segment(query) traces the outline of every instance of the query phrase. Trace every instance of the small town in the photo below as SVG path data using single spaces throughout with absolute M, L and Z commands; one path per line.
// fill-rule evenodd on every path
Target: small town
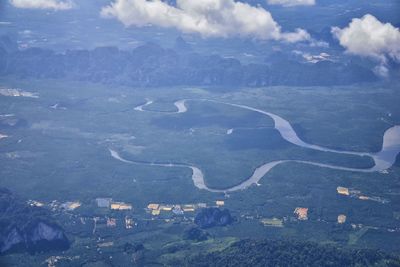
M 61 202 L 54 200 L 49 203 L 33 200 L 28 201 L 28 205 L 47 208 L 56 214 L 63 215 L 68 215 L 73 225 L 92 225 L 91 234 L 95 235 L 104 229 L 120 229 L 131 230 L 143 224 L 148 224 L 149 222 L 168 223 L 192 223 L 198 210 L 204 209 L 210 207 L 222 209 L 226 208 L 226 200 L 218 199 L 211 203 L 182 203 L 178 204 L 166 203 L 149 203 L 146 207 L 136 210 L 132 204 L 121 201 L 116 201 L 111 198 L 104 197 L 100 197 L 93 200 L 89 205 L 97 209 L 94 216 L 85 216 L 76 211 L 85 205 L 79 201 L 73 201 Z M 309 207 L 293 207 L 293 214 L 289 214 L 281 218 L 273 217 L 268 218 L 257 215 L 245 214 L 239 214 L 239 220 L 256 220 L 266 227 L 285 227 L 286 223 L 303 222 L 310 220 L 309 215 Z M 378 202 L 386 205 L 387 201 L 377 197 L 370 197 L 363 195 L 360 191 L 340 186 L 337 186 L 337 192 L 340 196 L 355 198 L 361 200 L 369 200 Z M 346 214 L 338 214 L 336 223 L 337 225 L 348 224 L 355 230 L 364 228 L 375 229 L 380 229 L 379 227 L 367 226 L 349 221 Z M 105 242 L 100 238 L 98 244 L 99 248 L 104 247 L 112 246 L 113 242 Z M 400 232 L 400 228 L 391 229 L 385 229 L 389 232 Z M 317 219 L 317 222 L 328 223 L 321 219 Z

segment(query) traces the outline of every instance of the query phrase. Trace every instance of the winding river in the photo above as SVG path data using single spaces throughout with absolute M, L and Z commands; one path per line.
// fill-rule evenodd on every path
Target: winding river
M 112 157 L 123 162 L 131 164 L 142 164 L 154 166 L 189 168 L 192 170 L 192 179 L 195 186 L 199 189 L 203 189 L 212 192 L 232 192 L 245 189 L 252 185 L 257 184 L 271 169 L 280 164 L 294 162 L 338 170 L 360 172 L 373 172 L 385 170 L 389 168 L 395 163 L 396 157 L 400 151 L 400 125 L 393 126 L 385 131 L 383 138 L 382 147 L 380 151 L 376 153 L 368 152 L 358 152 L 332 149 L 312 144 L 307 143 L 300 139 L 289 122 L 281 117 L 275 114 L 259 109 L 244 105 L 225 102 L 207 99 L 185 99 L 174 102 L 178 111 L 166 113 L 182 113 L 187 112 L 186 101 L 205 101 L 227 105 L 259 113 L 267 116 L 274 120 L 274 127 L 286 141 L 301 147 L 320 151 L 361 156 L 368 156 L 372 158 L 374 162 L 374 167 L 362 169 L 356 168 L 350 168 L 314 162 L 298 160 L 283 160 L 268 162 L 256 168 L 251 176 L 239 184 L 229 188 L 223 189 L 218 189 L 210 188 L 206 185 L 203 172 L 197 167 L 190 165 L 175 163 L 156 163 L 132 161 L 124 159 L 115 150 L 109 149 Z M 143 108 L 152 104 L 154 102 L 149 100 L 144 104 L 133 108 L 138 111 L 156 112 L 158 111 L 148 111 Z M 229 129 L 228 134 L 232 133 L 233 129 Z
M 151 100 L 147 100 L 146 103 L 143 104 L 135 107 L 134 110 L 139 111 L 143 111 L 161 113 L 168 114 L 185 113 L 187 110 L 187 108 L 185 104 L 186 99 L 182 100 L 181 100 L 174 102 L 174 104 L 177 109 L 177 111 L 170 111 L 172 112 L 166 111 L 152 111 L 144 110 L 143 108 L 152 104 L 153 103 L 155 103 Z

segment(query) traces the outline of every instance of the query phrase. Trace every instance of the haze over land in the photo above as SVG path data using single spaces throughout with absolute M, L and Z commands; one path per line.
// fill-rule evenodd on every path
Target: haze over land
M 71 0 L 7 0 L 0 3 L 0 266 L 247 266 L 337 266 L 396 266 L 400 264 L 400 159 L 400 2 L 393 0 L 359 1 L 301 0 L 178 0 L 174 1 L 120 0 L 81 1 Z

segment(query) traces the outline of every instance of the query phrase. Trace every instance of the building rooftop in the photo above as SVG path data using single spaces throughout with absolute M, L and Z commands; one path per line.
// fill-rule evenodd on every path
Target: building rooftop
M 112 198 L 96 198 L 96 202 L 98 207 L 105 208 L 106 208 L 110 207 L 111 201 L 112 203 Z
M 347 195 L 347 196 L 350 195 L 349 189 L 345 187 L 338 186 L 337 189 L 338 194 Z
M 152 212 L 152 215 L 156 216 L 160 214 L 160 210 L 156 209 L 158 210 L 152 210 L 151 214 Z
M 74 210 L 82 205 L 81 204 L 79 201 L 74 201 L 76 202 L 66 202 L 61 205 L 61 208 L 68 210 Z
M 346 222 L 346 217 L 347 219 L 346 215 L 342 214 L 340 214 L 339 216 L 338 214 L 337 222 L 340 224 L 342 224 Z
M 301 220 L 308 220 L 308 208 L 301 207 L 297 207 L 294 211 L 294 214 L 296 214 L 298 219 Z
M 224 206 L 224 204 L 225 204 L 223 200 L 218 200 L 215 202 L 217 206 Z
M 130 210 L 132 209 L 132 205 L 127 203 L 121 202 L 112 202 L 111 205 L 111 209 L 116 210 Z
M 116 219 L 114 218 L 107 218 L 107 224 L 106 222 L 107 227 L 116 227 L 117 223 L 116 224 Z
M 155 210 L 159 209 L 160 205 L 156 203 L 152 203 L 148 204 L 147 208 L 151 210 Z

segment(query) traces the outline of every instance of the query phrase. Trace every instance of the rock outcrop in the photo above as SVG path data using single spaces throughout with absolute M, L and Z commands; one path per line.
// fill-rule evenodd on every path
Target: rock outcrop
M 213 207 L 209 208 L 205 208 L 200 211 L 196 216 L 194 222 L 201 228 L 208 228 L 216 226 L 225 226 L 232 223 L 233 219 L 228 209 L 221 210 L 217 208 L 211 208 Z
M 50 214 L 45 209 L 38 207 L 33 207 L 29 206 L 18 199 L 8 190 L 0 187 L 0 254 L 16 252 L 17 251 L 27 251 L 31 253 L 56 249 L 59 250 L 67 249 L 69 246 L 69 242 L 62 228 L 52 220 Z

